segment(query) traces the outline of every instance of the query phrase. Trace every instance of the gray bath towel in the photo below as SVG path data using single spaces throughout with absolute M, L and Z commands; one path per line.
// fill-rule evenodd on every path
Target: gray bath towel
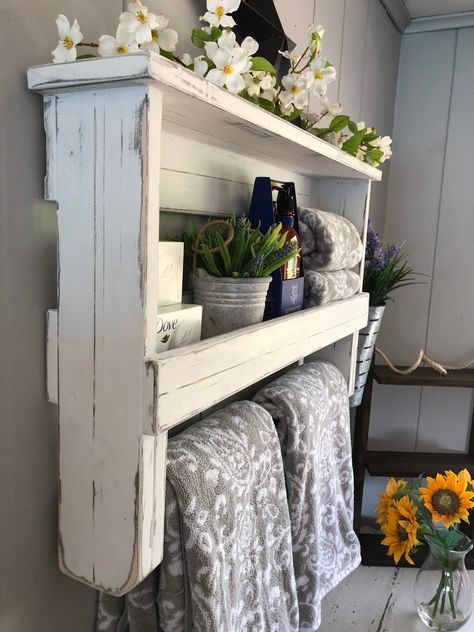
M 360 288 L 360 276 L 351 270 L 343 270 L 327 272 L 318 272 L 306 269 L 304 281 L 304 307 L 312 307 L 338 300 L 349 298 L 358 292 Z
M 301 208 L 299 212 L 299 226 L 304 264 L 307 270 L 324 271 L 331 271 L 352 268 L 361 261 L 363 254 L 363 245 L 357 229 L 350 221 L 340 215 L 315 209 Z
M 144 582 L 126 596 L 122 620 L 129 619 L 122 629 L 128 632 L 187 632 L 191 630 L 198 632 L 296 632 L 298 628 L 298 611 L 292 554 L 291 530 L 280 447 L 273 420 L 265 410 L 251 402 L 240 402 L 229 406 L 170 440 L 168 450 L 168 469 L 164 557 L 159 569 L 159 591 L 154 578 L 151 585 Z M 104 607 L 111 598 L 101 597 L 97 630 L 101 632 L 118 632 L 120 627 L 99 626 L 105 620 Z M 138 603 L 143 606 L 142 610 L 131 612 L 129 606 Z M 157 606 L 159 611 L 159 627 L 155 627 Z M 140 628 L 138 616 L 146 622 Z M 143 584 L 147 595 L 140 595 Z M 145 615 L 153 612 L 149 620 Z
M 294 564 L 298 595 L 300 631 L 312 632 L 320 626 L 320 609 L 321 601 L 327 593 L 360 564 L 360 546 L 352 527 L 353 513 L 353 482 L 347 386 L 340 372 L 332 365 L 321 361 L 304 365 L 284 375 L 262 389 L 254 399 L 269 411 L 275 421 L 282 449 L 292 530 Z

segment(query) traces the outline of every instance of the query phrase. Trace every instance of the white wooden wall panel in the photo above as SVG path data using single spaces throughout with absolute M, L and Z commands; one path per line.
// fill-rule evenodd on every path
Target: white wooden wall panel
M 395 152 L 390 175 L 385 237 L 392 242 L 406 239 L 412 267 L 430 275 L 425 285 L 401 290 L 394 304 L 388 306 L 378 343 L 399 363 L 411 363 L 420 347 L 426 346 L 432 357 L 451 363 L 460 363 L 473 355 L 474 297 L 472 237 L 474 233 L 472 159 L 470 148 L 474 140 L 474 130 L 471 113 L 474 108 L 474 28 L 407 35 L 403 37 L 395 121 Z M 426 388 L 400 387 L 398 402 L 405 402 L 399 421 L 405 433 L 411 430 L 412 444 L 403 448 L 423 451 L 465 450 L 472 416 L 473 394 L 469 389 Z M 371 443 L 388 450 L 393 447 L 394 421 L 388 413 L 393 407 L 392 386 L 375 388 L 371 428 Z M 363 514 L 372 515 L 375 492 L 381 489 L 383 480 L 369 479 Z M 423 109 L 423 122 L 418 115 L 420 103 Z
M 431 275 L 435 248 L 445 150 L 454 58 L 455 33 L 447 31 L 409 36 L 404 38 L 401 56 L 394 131 L 394 153 L 390 173 L 385 240 L 391 242 L 406 241 L 406 251 L 410 253 L 410 264 L 418 271 Z M 380 336 L 380 344 L 396 362 L 412 362 L 420 347 L 425 346 L 431 282 L 424 284 L 400 290 L 394 303 L 389 303 Z
M 370 0 L 367 29 L 363 80 L 361 93 L 362 97 L 360 113 L 360 119 L 368 125 L 374 125 L 382 135 L 391 135 L 393 124 L 396 89 L 396 80 L 400 50 L 400 35 L 379 0 Z M 371 217 L 376 227 L 379 231 L 383 230 L 385 219 L 385 212 L 390 163 L 385 163 L 382 167 L 385 175 L 383 182 L 372 188 Z
M 349 113 L 357 121 L 361 120 L 361 114 L 363 95 L 362 89 L 366 64 L 367 31 L 370 0 L 349 0 L 346 4 L 344 19 L 344 29 L 339 72 L 339 83 L 338 98 L 343 105 L 345 112 Z M 392 83 L 396 76 L 396 71 L 392 78 Z M 394 61 L 398 64 L 398 56 Z
M 449 119 L 444 171 L 439 211 L 439 221 L 433 270 L 431 304 L 428 317 L 427 350 L 432 356 L 457 361 L 467 360 L 474 356 L 474 254 L 473 240 L 474 234 L 474 163 L 472 149 L 474 145 L 474 27 L 458 31 L 451 109 Z
M 347 0 L 315 0 L 314 15 L 314 22 L 315 26 L 320 24 L 324 26 L 325 30 L 323 41 L 322 53 L 336 68 L 339 74 L 343 50 L 344 18 Z M 339 82 L 333 82 L 328 87 L 328 96 L 331 100 L 336 101 L 339 93 Z M 318 97 L 312 97 L 311 103 L 319 102 Z M 356 0 L 358 5 L 360 0 Z

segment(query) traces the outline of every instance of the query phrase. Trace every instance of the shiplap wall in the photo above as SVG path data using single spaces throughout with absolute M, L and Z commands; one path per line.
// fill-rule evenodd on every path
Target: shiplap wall
M 46 62 L 58 39 L 54 22 L 58 12 L 79 20 L 85 37 L 92 40 L 102 33 L 114 34 L 119 13 L 128 2 L 87 0 L 25 0 L 0 5 L 0 84 L 0 251 L 1 341 L 0 416 L 2 432 L 0 463 L 2 510 L 0 514 L 0 628 L 2 632 L 86 632 L 93 629 L 95 593 L 60 574 L 57 565 L 57 445 L 56 408 L 45 400 L 45 309 L 56 306 L 56 205 L 43 201 L 43 186 L 45 146 L 40 98 L 26 90 L 26 67 Z M 315 0 L 275 0 L 285 27 L 292 38 L 303 45 L 307 27 L 313 20 L 326 25 L 326 54 L 341 70 L 340 98 L 353 116 L 377 125 L 382 133 L 391 133 L 400 37 L 378 0 Z M 171 132 L 165 145 L 169 160 L 163 176 L 165 206 L 204 213 L 246 209 L 255 175 L 292 176 L 269 170 L 269 166 L 235 159 L 229 172 L 229 156 L 196 145 L 174 144 Z M 189 33 L 205 9 L 205 0 L 149 0 L 149 8 L 167 14 L 182 38 L 181 53 L 188 49 Z M 386 184 L 373 186 L 374 214 L 380 227 L 383 222 Z M 296 179 L 303 202 L 314 199 L 310 180 Z
M 402 42 L 394 134 L 395 144 L 389 186 L 385 238 L 392 243 L 406 240 L 411 264 L 416 270 L 431 275 L 425 284 L 400 290 L 395 303 L 388 305 L 378 344 L 399 364 L 411 364 L 420 348 L 426 348 L 430 357 L 451 364 L 460 364 L 474 356 L 474 177 L 474 161 L 472 150 L 474 139 L 474 27 L 402 36 Z M 460 389 L 375 386 L 371 423 L 371 443 L 374 448 L 427 451 L 465 451 L 471 422 L 473 393 L 470 389 Z M 383 485 L 382 480 L 372 480 L 366 489 L 365 515 L 371 515 L 375 491 Z

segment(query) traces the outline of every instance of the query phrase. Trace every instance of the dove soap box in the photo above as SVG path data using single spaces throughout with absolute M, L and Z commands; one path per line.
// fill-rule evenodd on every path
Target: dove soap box
M 159 246 L 158 269 L 158 306 L 164 306 L 180 304 L 182 300 L 183 268 L 184 250 L 184 244 L 181 242 L 168 242 L 160 241 Z
M 201 337 L 202 306 L 196 305 L 182 304 L 177 304 L 158 307 L 158 311 L 156 331 L 157 336 L 156 347 L 157 353 L 191 344 L 200 341 Z

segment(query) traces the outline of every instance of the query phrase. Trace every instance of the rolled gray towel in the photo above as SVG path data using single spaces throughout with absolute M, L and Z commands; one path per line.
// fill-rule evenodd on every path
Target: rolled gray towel
M 314 236 L 312 231 L 307 224 L 306 224 L 301 220 L 299 220 L 299 234 L 301 246 L 301 251 L 303 255 L 309 254 L 315 250 L 316 244 Z
M 350 221 L 340 215 L 315 209 L 301 208 L 299 212 L 301 234 L 301 224 L 303 224 L 304 240 L 304 247 L 302 244 L 303 259 L 306 269 L 318 271 L 331 271 L 352 268 L 360 262 L 363 256 L 363 245 L 357 229 Z M 310 228 L 314 241 L 314 247 L 311 241 L 307 236 L 306 228 Z M 307 250 L 312 247 L 312 251 Z
M 306 270 L 304 284 L 304 307 L 312 307 L 338 300 L 349 298 L 358 292 L 360 288 L 360 276 L 351 270 L 344 270 L 325 272 L 319 272 L 310 270 Z

